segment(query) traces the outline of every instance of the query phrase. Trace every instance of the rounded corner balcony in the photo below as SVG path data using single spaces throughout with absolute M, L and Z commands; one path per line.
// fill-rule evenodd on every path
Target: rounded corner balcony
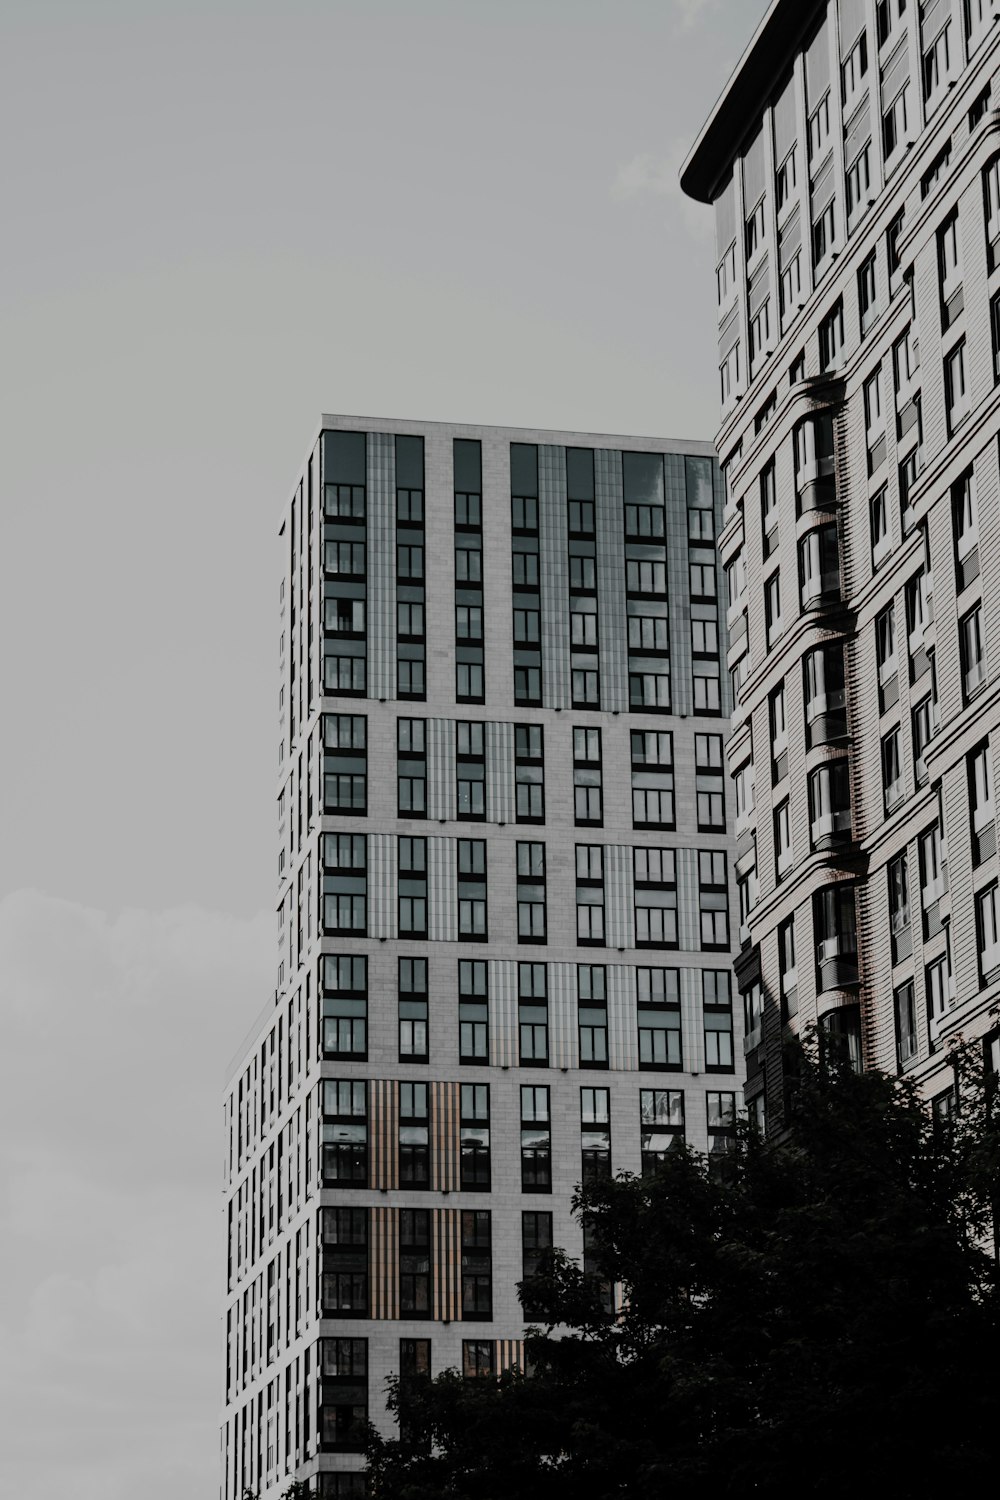
M 813 919 L 816 959 L 816 978 L 817 994 L 857 988 L 859 980 L 855 893 L 853 884 L 831 884 L 815 893 L 813 899 Z
M 828 408 L 813 412 L 801 420 L 794 429 L 795 482 L 797 509 L 800 516 L 816 511 L 826 511 L 837 508 L 838 502 L 836 475 L 834 427 L 834 411 Z

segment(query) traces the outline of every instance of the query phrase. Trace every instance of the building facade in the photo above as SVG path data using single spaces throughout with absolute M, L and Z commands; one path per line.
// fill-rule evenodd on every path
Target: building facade
M 724 745 L 730 707 L 724 611 L 715 545 L 724 510 L 719 472 L 708 444 L 324 417 L 282 520 L 277 989 L 233 1067 L 225 1097 L 228 1270 L 222 1500 L 241 1500 L 245 1486 L 273 1500 L 294 1476 L 341 1500 L 362 1494 L 359 1428 L 368 1417 L 389 1432 L 384 1379 L 458 1369 L 474 1379 L 518 1362 L 525 1320 L 515 1286 L 550 1244 L 589 1254 L 569 1203 L 577 1182 L 613 1170 L 643 1171 L 680 1136 L 710 1154 L 728 1151 L 742 1073 L 742 1020 L 731 995 L 733 869 Z
M 747 1101 L 756 1115 L 783 1110 L 782 1038 L 812 1022 L 843 1037 L 857 1064 L 913 1073 L 943 1114 L 955 1097 L 947 1043 L 958 1035 L 982 1040 L 985 1067 L 996 1070 L 1000 931 L 995 803 L 1000 704 L 1000 28 L 995 0 L 774 0 L 681 171 L 686 193 L 715 207 L 722 422 L 718 440 L 727 496 L 719 551 L 725 567 L 735 710 L 728 760 L 735 783 L 741 950 L 736 969 L 747 1021 Z

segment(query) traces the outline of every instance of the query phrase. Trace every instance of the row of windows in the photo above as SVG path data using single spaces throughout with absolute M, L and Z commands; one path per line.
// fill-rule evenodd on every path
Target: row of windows
M 364 1081 L 325 1080 L 322 1085 L 322 1183 L 329 1188 L 364 1188 L 370 1186 L 368 1090 Z M 430 1190 L 432 1142 L 431 1091 L 425 1082 L 399 1082 L 397 1166 L 399 1187 L 420 1191 Z M 548 1086 L 524 1085 L 520 1089 L 520 1126 L 519 1139 L 521 1190 L 526 1193 L 552 1193 L 552 1121 Z M 489 1193 L 492 1183 L 490 1092 L 488 1084 L 462 1084 L 461 1089 L 460 1138 L 460 1190 Z M 639 1096 L 642 1168 L 649 1171 L 673 1143 L 685 1139 L 684 1092 L 671 1089 L 642 1089 Z M 612 1170 L 610 1090 L 586 1085 L 580 1089 L 581 1181 L 589 1183 L 610 1177 Z M 710 1154 L 730 1149 L 734 1122 L 735 1094 L 710 1091 L 706 1096 Z M 368 1220 L 365 1209 L 342 1210 L 346 1222 L 359 1226 Z M 407 1237 L 410 1217 L 401 1222 L 400 1241 Z M 404 1212 L 424 1215 L 423 1209 Z
M 682 1071 L 685 1067 L 679 969 L 641 966 L 633 971 L 637 1012 L 637 1055 L 640 1068 Z M 362 956 L 327 956 L 323 960 L 322 1047 L 324 1057 L 366 1059 L 368 1050 L 368 961 Z M 550 1057 L 550 1022 L 547 966 L 543 963 L 518 963 L 518 1049 L 520 1066 L 549 1066 Z M 604 1068 L 609 1067 L 609 1028 L 607 975 L 604 965 L 577 965 L 576 970 L 576 1005 L 580 1066 Z M 490 1056 L 489 1013 L 489 966 L 482 960 L 460 960 L 458 968 L 458 1010 L 459 1060 L 464 1063 L 486 1063 Z M 398 970 L 399 1061 L 428 1062 L 430 1051 L 428 959 L 400 958 Z M 705 1057 L 709 1070 L 730 1070 L 733 1065 L 732 1021 L 728 970 L 702 970 L 701 979 Z

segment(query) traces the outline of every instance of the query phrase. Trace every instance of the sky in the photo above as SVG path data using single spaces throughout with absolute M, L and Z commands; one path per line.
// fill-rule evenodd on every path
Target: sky
M 277 739 L 277 519 L 322 411 L 709 439 L 717 421 L 711 214 L 680 197 L 676 171 L 765 6 L 760 0 L 213 0 L 6 0 L 0 6 L 0 265 L 0 646 L 5 703 L 0 851 L 0 1225 L 7 1274 L 0 1285 L 0 1492 L 28 1500 L 196 1500 L 217 1495 L 222 1286 L 221 1089 L 225 1066 L 273 986 Z

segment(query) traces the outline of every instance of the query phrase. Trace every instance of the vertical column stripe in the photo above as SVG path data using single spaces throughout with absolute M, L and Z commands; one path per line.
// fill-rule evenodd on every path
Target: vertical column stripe
M 391 434 L 369 433 L 367 437 L 367 510 L 366 532 L 367 546 L 367 640 L 369 696 L 376 698 L 393 699 L 396 694 L 396 659 L 395 454 L 394 438 Z
M 595 474 L 598 604 L 598 625 L 601 707 L 606 711 L 628 711 L 628 675 L 625 579 L 624 516 L 621 452 L 614 450 L 596 450 L 595 455 Z
M 513 960 L 488 960 L 490 1061 L 492 1066 L 509 1067 L 516 1066 L 518 1057 L 518 1014 L 517 963 Z
M 565 448 L 552 445 L 540 445 L 538 451 L 539 509 L 539 557 L 541 588 L 541 641 L 543 665 L 543 702 L 546 707 L 570 707 L 570 684 L 568 553 Z

